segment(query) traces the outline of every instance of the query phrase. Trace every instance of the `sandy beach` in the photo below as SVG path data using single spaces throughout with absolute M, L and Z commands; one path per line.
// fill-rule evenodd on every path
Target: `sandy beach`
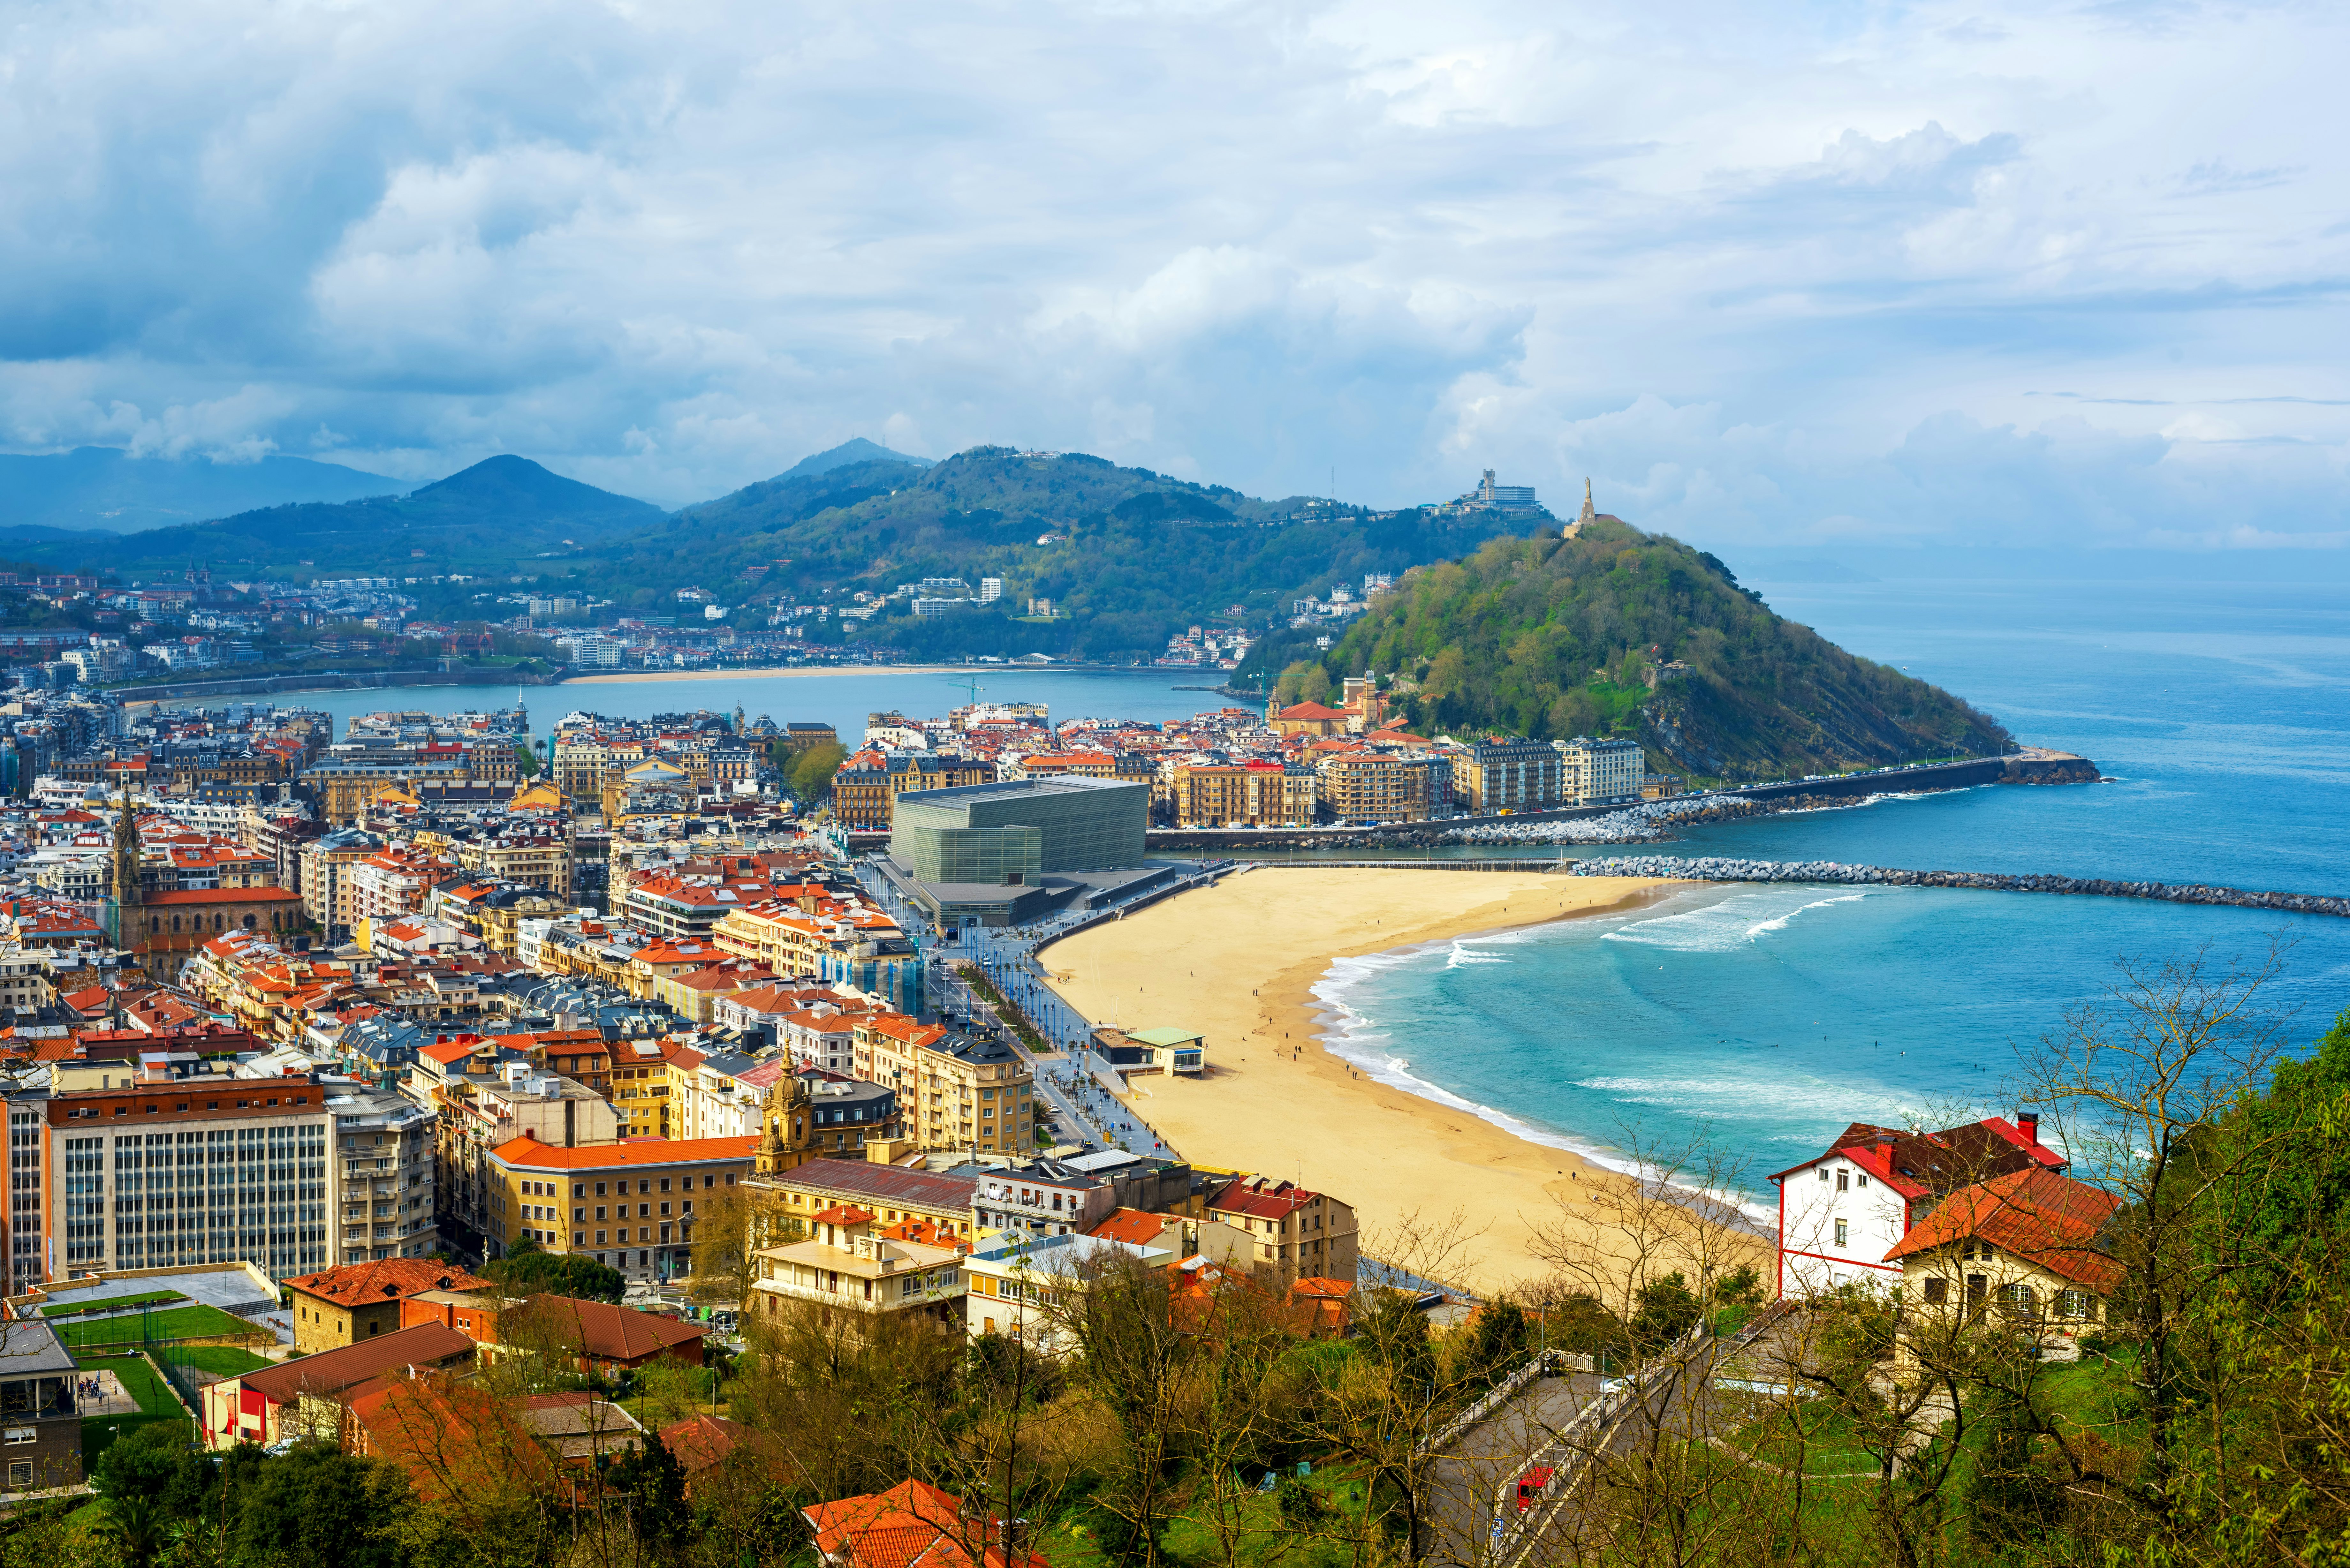
M 754 667 L 698 670 L 638 670 L 568 677 L 556 684 L 562 686 L 654 681 L 707 680 L 719 679 L 809 678 L 847 675 L 900 675 L 924 673 L 966 673 L 967 666 L 900 666 L 839 665 L 836 666 Z
M 1264 866 L 1079 934 L 1039 955 L 1063 996 L 1094 1020 L 1132 1029 L 1175 1025 L 1203 1032 L 1212 1071 L 1197 1080 L 1139 1079 L 1130 1104 L 1193 1162 L 1293 1179 L 1353 1204 L 1369 1251 L 1415 1212 L 1425 1222 L 1463 1210 L 1477 1235 L 1452 1277 L 1475 1289 L 1496 1290 L 1544 1272 L 1528 1251 L 1535 1225 L 1551 1222 L 1598 1184 L 1619 1179 L 1563 1150 L 1528 1142 L 1480 1117 L 1365 1078 L 1315 1044 L 1313 986 L 1335 959 L 1638 905 L 1683 884 L 1542 874 Z

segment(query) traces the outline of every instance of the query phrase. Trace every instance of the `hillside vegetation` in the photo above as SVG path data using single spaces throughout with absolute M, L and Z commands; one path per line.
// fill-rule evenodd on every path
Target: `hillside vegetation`
M 650 597 L 683 585 L 705 586 L 721 596 L 753 591 L 753 568 L 765 567 L 795 593 L 834 588 L 885 590 L 929 576 L 1004 579 L 1002 608 L 936 621 L 876 620 L 871 633 L 919 655 L 1036 651 L 1108 658 L 1155 650 L 1183 625 L 1213 620 L 1256 627 L 1286 615 L 1290 599 L 1471 548 L 1507 524 L 1496 514 L 1454 518 L 1419 509 L 1378 517 L 1358 508 L 1257 500 L 1223 486 L 1200 485 L 1083 454 L 1024 455 L 1005 448 L 982 446 L 927 467 L 893 460 L 857 462 L 813 474 L 768 481 L 680 513 L 649 534 L 594 552 L 631 591 Z M 1064 618 L 1045 625 L 1020 618 L 1031 597 L 1055 600 Z
M 1778 618 L 1711 556 L 1605 517 L 1574 538 L 1494 538 L 1463 559 L 1413 571 L 1321 659 L 1329 679 L 1374 672 L 1396 686 L 1416 727 L 1457 734 L 1498 731 L 1543 738 L 1612 732 L 1638 739 L 1657 763 L 1709 778 L 1901 762 L 1937 752 L 2002 750 L 2012 739 L 1998 722 L 1940 689 L 1836 648 L 1809 628 Z

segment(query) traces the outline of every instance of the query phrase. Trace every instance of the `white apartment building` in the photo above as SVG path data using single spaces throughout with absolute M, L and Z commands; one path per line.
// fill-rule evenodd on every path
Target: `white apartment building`
M 1636 805 L 1640 801 L 1645 776 L 1644 756 L 1638 744 L 1628 740 L 1580 737 L 1553 742 L 1563 757 L 1562 797 L 1576 805 L 1624 804 Z

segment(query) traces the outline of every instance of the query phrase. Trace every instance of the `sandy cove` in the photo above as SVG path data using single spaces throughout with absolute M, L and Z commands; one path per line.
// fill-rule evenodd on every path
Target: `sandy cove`
M 1492 1290 L 1544 1272 L 1528 1251 L 1535 1224 L 1554 1221 L 1592 1185 L 1617 1178 L 1566 1151 L 1528 1142 L 1480 1117 L 1370 1080 L 1315 1044 L 1316 1002 L 1310 992 L 1336 959 L 1638 906 L 1688 884 L 1546 874 L 1263 866 L 1087 930 L 1048 948 L 1039 957 L 1062 994 L 1089 1019 L 1132 1029 L 1176 1025 L 1203 1032 L 1212 1071 L 1195 1080 L 1140 1079 L 1129 1103 L 1192 1161 L 1295 1179 L 1353 1204 L 1369 1251 L 1409 1213 L 1430 1221 L 1464 1210 L 1478 1234 L 1455 1278 L 1475 1289 Z

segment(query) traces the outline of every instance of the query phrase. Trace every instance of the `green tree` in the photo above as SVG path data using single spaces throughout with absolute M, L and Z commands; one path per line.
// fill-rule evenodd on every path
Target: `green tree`
M 127 1568 L 146 1568 L 161 1550 L 169 1537 L 172 1521 L 158 1499 L 143 1494 L 109 1496 L 102 1504 L 103 1528 L 120 1548 Z
M 847 753 L 837 743 L 826 742 L 807 749 L 793 763 L 788 778 L 789 786 L 795 796 L 804 803 L 814 804 L 828 790 L 833 776 L 846 760 Z
M 1526 1360 L 1534 1348 L 1534 1334 L 1523 1310 L 1506 1294 L 1489 1300 L 1476 1314 L 1463 1355 L 1462 1374 L 1482 1382 L 1496 1382 Z
M 404 1555 L 387 1527 L 415 1505 L 401 1471 L 344 1453 L 332 1443 L 305 1438 L 286 1454 L 256 1468 L 250 1481 L 240 1489 L 231 1542 L 244 1562 L 300 1563 L 306 1568 L 404 1568 Z
M 2044 1540 L 2064 1519 L 2065 1497 L 2062 1478 L 2052 1470 L 2038 1451 L 2044 1428 L 2026 1400 L 2001 1391 L 1988 1392 L 1976 1415 L 1982 1427 L 1965 1497 L 1970 1532 L 1980 1542 L 2003 1547 L 2019 1547 Z
M 1317 663 L 1309 667 L 1302 678 L 1299 686 L 1300 701 L 1311 703 L 1326 704 L 1332 693 L 1332 682 L 1326 670 Z
M 1629 1329 L 1636 1348 L 1645 1355 L 1654 1355 L 1677 1340 L 1698 1322 L 1703 1305 L 1678 1269 L 1638 1288 L 1636 1307 Z
M 637 1539 L 657 1563 L 678 1563 L 694 1538 L 694 1518 L 687 1504 L 683 1469 L 656 1434 L 649 1434 L 641 1445 L 627 1453 L 610 1471 L 609 1485 L 626 1502 Z
M 1274 685 L 1274 702 L 1277 710 L 1294 706 L 1303 700 L 1303 683 L 1307 672 L 1319 667 L 1306 661 L 1297 661 L 1284 669 Z
M 616 1303 L 620 1300 L 627 1285 L 624 1274 L 583 1254 L 549 1254 L 526 1239 L 516 1243 L 505 1256 L 484 1263 L 481 1276 L 524 1293 L 542 1293 Z

